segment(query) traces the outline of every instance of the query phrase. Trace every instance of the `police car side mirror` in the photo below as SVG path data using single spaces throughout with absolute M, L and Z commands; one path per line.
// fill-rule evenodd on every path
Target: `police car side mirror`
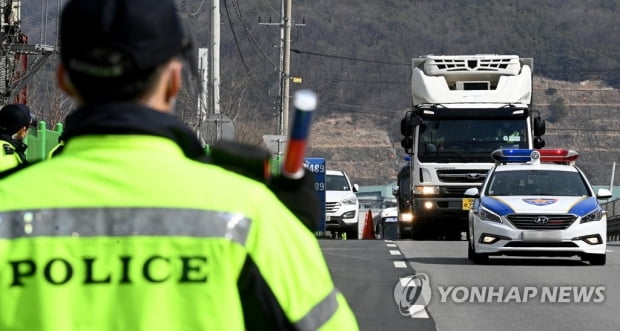
M 353 184 L 353 192 L 358 192 L 359 190 L 359 185 L 357 184 Z
M 392 193 L 394 196 L 398 196 L 399 194 L 399 186 L 395 186 L 393 187 L 392 188 Z
M 596 195 L 597 199 L 608 199 L 612 197 L 612 193 L 610 190 L 602 188 L 598 189 L 598 190 Z
M 470 188 L 465 191 L 464 194 L 465 196 L 470 197 L 478 198 L 480 193 L 478 189 L 478 188 L 473 187 L 475 188 Z

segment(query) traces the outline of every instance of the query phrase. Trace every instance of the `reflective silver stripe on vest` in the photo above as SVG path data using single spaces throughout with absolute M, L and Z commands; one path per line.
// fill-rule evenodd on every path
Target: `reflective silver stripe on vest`
M 64 236 L 81 237 L 106 236 L 161 236 L 213 237 L 226 238 L 244 246 L 250 229 L 251 220 L 240 214 L 203 210 L 163 208 L 65 208 L 63 209 L 48 209 L 0 212 L 0 238 L 10 239 L 24 237 Z
M 338 290 L 334 288 L 331 293 L 320 302 L 311 309 L 309 313 L 300 320 L 294 324 L 297 330 L 317 330 L 322 326 L 334 315 L 338 308 L 338 302 L 337 300 Z

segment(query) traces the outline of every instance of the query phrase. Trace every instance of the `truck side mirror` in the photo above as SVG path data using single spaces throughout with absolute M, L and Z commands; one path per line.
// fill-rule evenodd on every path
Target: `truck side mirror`
M 410 116 L 405 116 L 401 121 L 401 125 L 400 129 L 401 133 L 404 137 L 408 137 L 412 135 L 412 129 L 413 129 L 410 124 Z
M 546 124 L 544 119 L 539 116 L 538 116 L 534 118 L 534 136 L 542 136 L 545 134 L 546 130 Z
M 533 145 L 535 149 L 539 149 L 543 148 L 546 144 L 545 140 L 538 136 L 535 136 L 533 141 Z
M 413 141 L 411 137 L 409 136 L 405 136 L 401 141 L 401 147 L 402 147 L 406 150 L 410 150 L 413 146 Z
M 402 136 L 408 137 L 412 135 L 413 133 L 413 128 L 417 126 L 421 123 L 422 123 L 422 119 L 417 115 L 412 115 L 409 111 L 401 121 L 401 128 L 400 128 Z
M 392 188 L 392 193 L 394 196 L 398 196 L 399 194 L 399 186 L 395 186 L 393 187 Z

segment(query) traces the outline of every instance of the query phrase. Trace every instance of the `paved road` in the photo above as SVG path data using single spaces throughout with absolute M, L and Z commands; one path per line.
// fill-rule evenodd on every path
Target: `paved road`
M 321 245 L 337 285 L 347 297 L 359 321 L 362 330 L 548 330 L 620 330 L 620 242 L 609 242 L 607 266 L 591 266 L 575 258 L 492 258 L 490 265 L 473 265 L 466 257 L 466 241 L 396 241 L 392 243 L 379 240 L 321 240 Z M 416 313 L 415 318 L 402 316 L 394 299 L 394 287 L 400 278 L 422 273 L 428 275 L 431 297 L 425 311 Z M 398 262 L 404 262 L 405 268 L 397 268 Z M 426 303 L 418 296 L 417 303 Z
M 361 330 L 436 330 L 432 318 L 416 318 L 401 315 L 394 299 L 394 289 L 400 278 L 412 275 L 413 272 L 395 243 L 378 240 L 325 240 L 319 241 L 337 287 L 342 291 L 347 298 L 358 319 Z

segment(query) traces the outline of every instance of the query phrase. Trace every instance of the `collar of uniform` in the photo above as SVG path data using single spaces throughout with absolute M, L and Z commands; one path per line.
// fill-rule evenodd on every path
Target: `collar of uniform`
M 70 141 L 72 137 L 88 135 L 149 135 L 167 138 L 172 140 L 180 146 L 186 156 L 194 159 L 200 157 L 204 154 L 204 150 L 192 131 L 173 115 L 156 111 L 150 108 L 131 103 L 111 103 L 100 105 L 80 108 L 68 115 L 65 122 L 65 129 L 63 135 L 64 141 Z
M 0 134 L 0 141 L 5 141 L 11 144 L 15 150 L 19 153 L 24 153 L 28 146 L 29 145 L 27 145 L 21 141 L 12 138 L 12 136 L 7 134 Z

